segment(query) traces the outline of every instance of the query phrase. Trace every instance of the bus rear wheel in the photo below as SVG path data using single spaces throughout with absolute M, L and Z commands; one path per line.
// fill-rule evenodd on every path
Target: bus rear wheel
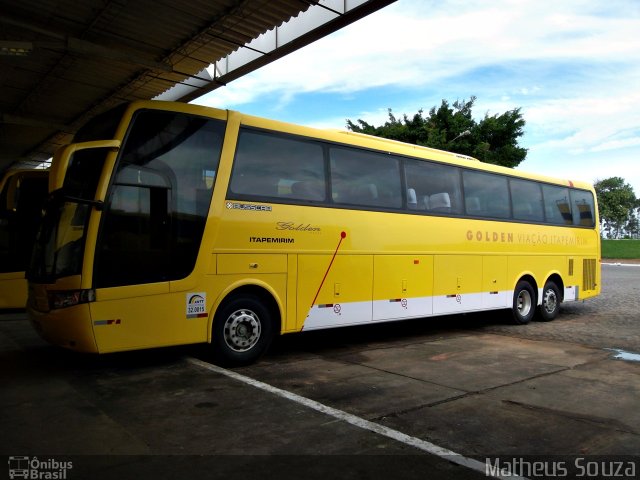
M 230 298 L 223 303 L 216 314 L 213 325 L 212 338 L 213 355 L 215 363 L 225 366 L 241 366 L 253 363 L 267 350 L 273 337 L 273 325 L 272 312 L 260 297 L 249 294 L 241 294 Z
M 543 288 L 541 303 L 539 310 L 539 319 L 543 321 L 550 321 L 556 318 L 560 309 L 561 299 L 558 287 L 553 281 L 548 281 Z
M 516 286 L 513 299 L 512 313 L 513 323 L 521 325 L 528 324 L 535 314 L 536 298 L 535 290 L 529 282 L 525 280 L 521 280 Z

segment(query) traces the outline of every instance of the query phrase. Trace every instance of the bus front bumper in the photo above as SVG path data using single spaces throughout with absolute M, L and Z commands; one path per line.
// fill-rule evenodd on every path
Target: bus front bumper
M 43 311 L 33 305 L 36 303 L 32 301 L 33 290 L 31 290 L 29 300 L 27 304 L 27 314 L 33 327 L 39 335 L 49 343 L 80 352 L 98 353 L 93 330 L 89 305 L 83 304 L 65 308 Z M 42 286 L 36 286 L 35 290 L 46 289 Z

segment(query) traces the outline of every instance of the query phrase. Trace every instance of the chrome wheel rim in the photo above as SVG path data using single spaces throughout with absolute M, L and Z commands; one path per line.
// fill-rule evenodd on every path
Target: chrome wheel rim
M 557 297 L 555 291 L 549 288 L 544 295 L 543 303 L 545 311 L 550 314 L 554 312 L 557 307 Z
M 255 312 L 245 309 L 241 309 L 232 313 L 227 319 L 224 325 L 224 340 L 228 347 L 234 351 L 239 352 L 246 352 L 256 345 L 261 335 L 261 326 L 259 318 Z
M 517 299 L 517 310 L 519 314 L 523 317 L 527 316 L 531 310 L 532 306 L 532 298 L 530 293 L 526 289 L 519 292 Z

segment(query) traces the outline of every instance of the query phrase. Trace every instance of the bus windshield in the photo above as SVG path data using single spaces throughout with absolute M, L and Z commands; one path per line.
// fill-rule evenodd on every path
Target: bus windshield
M 30 258 L 32 248 L 41 214 L 42 206 L 47 194 L 48 171 L 43 170 L 21 171 L 8 176 L 0 195 L 0 274 L 12 272 L 24 272 Z M 9 191 L 13 180 L 15 190 L 11 204 L 9 207 Z
M 31 267 L 28 272 L 28 278 L 41 280 L 49 282 L 64 276 L 80 274 L 84 249 L 85 231 L 91 210 L 90 205 L 93 199 L 106 154 L 105 150 L 84 150 L 76 153 L 70 162 L 63 188 L 51 195 L 45 208 L 45 212 L 36 241 Z
M 45 212 L 35 244 L 31 265 L 27 272 L 27 279 L 48 282 L 52 282 L 61 277 L 80 274 L 84 250 L 85 232 L 99 180 L 107 153 L 104 149 L 89 149 L 76 152 L 70 160 L 62 189 L 51 194 L 45 207 Z M 74 141 L 79 142 L 110 139 L 114 137 L 116 129 L 122 117 L 125 106 L 120 106 L 96 117 L 75 134 Z

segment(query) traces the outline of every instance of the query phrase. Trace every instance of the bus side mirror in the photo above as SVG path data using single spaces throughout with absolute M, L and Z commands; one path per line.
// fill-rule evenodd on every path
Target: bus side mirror
M 15 211 L 18 207 L 18 192 L 21 187 L 21 183 L 26 180 L 37 178 L 43 178 L 49 175 L 49 170 L 40 170 L 34 169 L 32 170 L 20 171 L 12 175 L 8 180 L 6 187 L 6 205 L 1 205 L 0 208 L 10 211 Z
M 121 140 L 101 140 L 99 141 L 93 141 L 78 143 L 73 143 L 59 148 L 54 155 L 50 171 L 49 182 L 49 194 L 59 189 L 63 186 L 69 162 L 74 153 L 78 151 L 89 149 L 107 148 L 117 152 L 121 145 Z

